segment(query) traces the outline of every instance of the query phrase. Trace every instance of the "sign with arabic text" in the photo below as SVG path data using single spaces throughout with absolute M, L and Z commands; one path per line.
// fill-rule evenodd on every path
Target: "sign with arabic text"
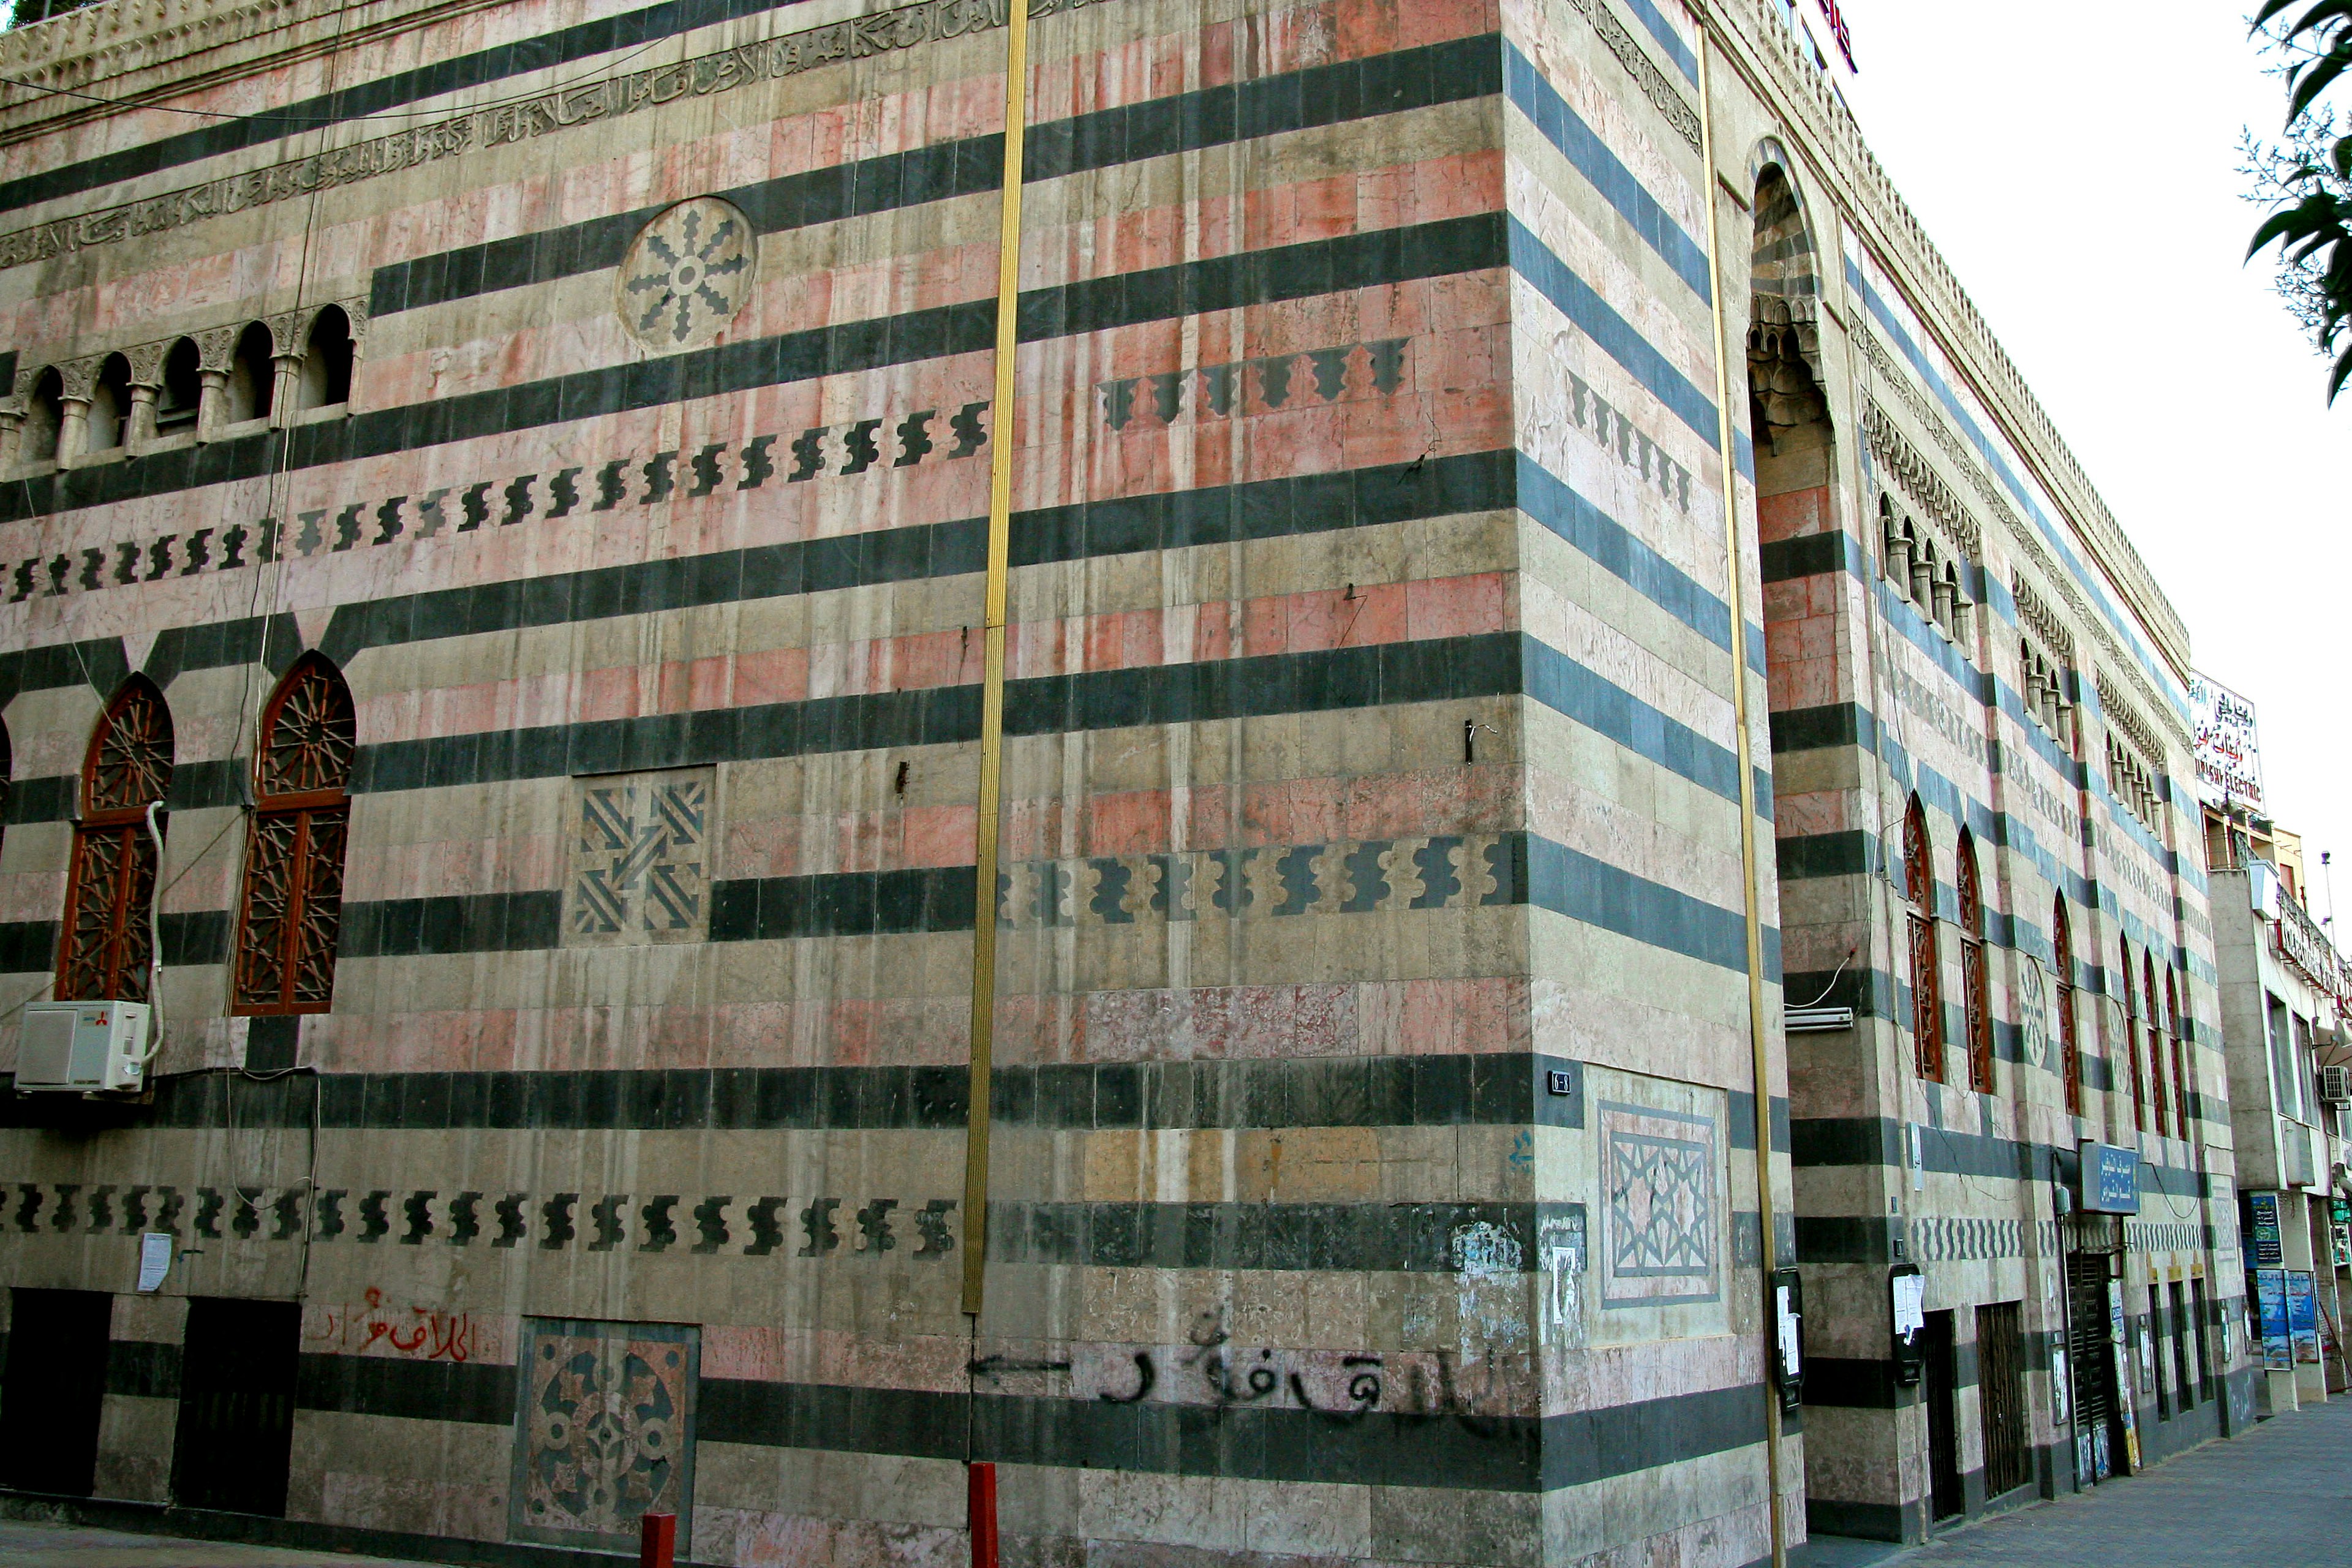
M 2255 711 L 2249 701 L 2201 674 L 2193 674 L 2190 686 L 2197 792 L 2201 799 L 2215 805 L 2228 805 L 2260 812 L 2266 810 Z

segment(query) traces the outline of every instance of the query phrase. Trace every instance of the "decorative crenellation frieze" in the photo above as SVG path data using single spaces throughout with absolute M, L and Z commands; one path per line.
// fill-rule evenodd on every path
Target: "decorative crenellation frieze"
M 543 1250 L 717 1253 L 829 1260 L 880 1258 L 892 1251 L 917 1261 L 940 1261 L 958 1247 L 957 1199 L 923 1197 L 755 1196 L 352 1188 L 254 1185 L 101 1184 L 16 1182 L 0 1184 L 6 1229 L 24 1237 L 135 1236 L 154 1231 L 188 1240 L 415 1246 L 426 1244 Z

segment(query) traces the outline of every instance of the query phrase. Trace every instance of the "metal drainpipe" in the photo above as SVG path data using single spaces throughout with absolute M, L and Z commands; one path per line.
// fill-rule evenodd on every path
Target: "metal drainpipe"
M 1734 748 L 1739 784 L 1740 836 L 1752 1072 L 1755 1106 L 1755 1139 L 1767 1366 L 1771 1364 L 1778 1327 L 1770 1289 L 1778 1264 L 1771 1174 L 1771 1132 L 1769 1023 L 1763 989 L 1762 920 L 1758 885 L 1757 801 L 1751 761 L 1747 670 L 1747 626 L 1737 495 L 1737 467 L 1728 337 L 1721 265 L 1719 204 L 1711 96 L 1711 36 L 1705 17 L 1695 16 L 1698 37 L 1700 116 L 1716 359 L 1736 737 Z M 1787 1568 L 1781 1489 L 1781 1416 L 1778 1394 L 1769 1375 L 1765 1383 L 1767 1475 L 1771 1559 L 1775 1568 Z

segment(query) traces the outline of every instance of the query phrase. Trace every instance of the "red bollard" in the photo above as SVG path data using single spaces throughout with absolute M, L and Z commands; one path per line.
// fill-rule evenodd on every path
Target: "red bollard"
M 640 1568 L 674 1568 L 677 1523 L 676 1515 L 667 1513 L 648 1513 L 641 1516 Z
M 999 1568 L 996 1470 L 992 1463 L 974 1462 L 968 1465 L 968 1520 L 971 1540 L 971 1568 Z

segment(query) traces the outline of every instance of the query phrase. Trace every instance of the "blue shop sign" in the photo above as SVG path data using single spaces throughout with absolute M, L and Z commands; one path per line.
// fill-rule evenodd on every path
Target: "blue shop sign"
M 2139 1213 L 2138 1173 L 2140 1160 L 2137 1150 L 2084 1139 L 2079 1145 L 2081 1206 L 2085 1212 L 2132 1215 Z

